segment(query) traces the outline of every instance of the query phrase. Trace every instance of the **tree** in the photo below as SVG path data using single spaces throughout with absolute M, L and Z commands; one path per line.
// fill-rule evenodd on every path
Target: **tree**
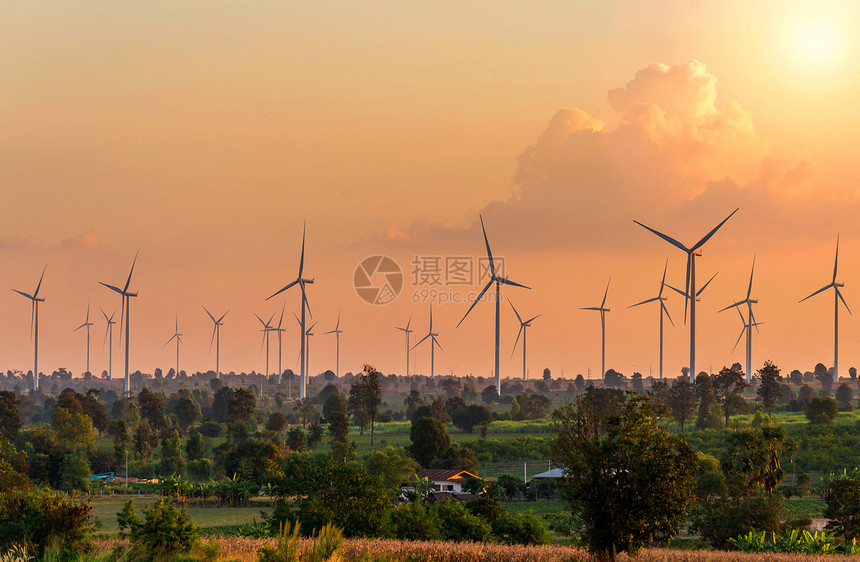
M 451 399 L 452 398 L 459 397 L 462 389 L 462 383 L 458 380 L 452 377 L 442 379 L 439 383 L 439 387 L 447 398 Z
M 276 435 L 280 435 L 287 425 L 287 421 L 285 417 L 282 413 L 278 412 L 272 412 L 269 416 L 267 420 L 266 426 L 266 430 L 275 433 Z
M 586 396 L 553 412 L 555 438 L 553 452 L 555 461 L 566 468 L 568 477 L 562 480 L 560 487 L 572 511 L 583 523 L 582 533 L 588 542 L 590 550 L 603 559 L 615 560 L 617 551 L 625 551 L 632 556 L 655 541 L 666 541 L 678 533 L 680 523 L 690 511 L 696 490 L 695 476 L 697 465 L 695 453 L 682 437 L 670 434 L 660 427 L 662 413 L 653 409 L 647 397 L 632 395 L 607 415 L 600 415 L 592 398 Z
M 350 387 L 347 402 L 347 406 L 348 412 L 353 418 L 354 423 L 359 427 L 361 436 L 365 429 L 370 423 L 370 418 L 366 408 L 365 396 L 368 392 L 367 387 L 367 380 L 359 376 Z
M 185 461 L 183 457 L 180 437 L 178 430 L 174 429 L 167 434 L 162 440 L 161 451 L 161 474 L 168 475 L 175 473 L 181 473 L 185 466 Z
M 451 446 L 451 440 L 444 427 L 438 420 L 430 417 L 425 417 L 412 421 L 410 435 L 411 444 L 409 451 L 413 458 L 417 460 L 422 467 L 429 467 L 432 462 L 443 455 Z
M 542 374 L 543 380 L 547 382 L 551 381 L 552 379 L 551 370 L 548 368 L 544 368 Z
M 823 363 L 816 363 L 814 370 L 814 378 L 821 383 L 822 390 L 825 394 L 829 395 L 833 385 L 833 377 Z
M 825 527 L 829 530 L 841 535 L 847 544 L 854 539 L 860 538 L 860 473 L 855 469 L 850 473 L 846 471 L 839 475 L 832 475 L 822 479 L 824 484 L 823 498 L 827 504 L 823 516 L 831 520 Z
M 294 409 L 301 420 L 303 427 L 306 427 L 308 423 L 312 423 L 317 414 L 317 411 L 310 397 L 307 397 L 303 400 L 297 400 L 294 405 Z
M 714 392 L 713 382 L 710 376 L 700 374 L 695 377 L 696 392 L 699 400 L 699 406 L 696 421 L 696 429 L 703 429 L 708 428 L 711 410 L 711 406 L 715 403 L 716 399 Z
M 747 384 L 743 372 L 737 370 L 724 367 L 714 378 L 713 383 L 714 392 L 717 398 L 722 402 L 725 418 L 725 426 L 728 427 L 731 410 L 735 403 L 741 399 L 742 393 Z
M 401 490 L 401 485 L 420 468 L 414 459 L 397 454 L 391 446 L 384 449 L 372 451 L 365 459 L 365 466 L 370 476 L 378 478 L 392 497 L 400 496 Z
M 484 403 L 489 404 L 495 404 L 500 402 L 500 397 L 494 385 L 488 385 L 481 393 L 481 398 Z
M 295 427 L 288 431 L 286 440 L 287 446 L 290 450 L 298 452 L 304 451 L 306 447 L 307 439 L 305 432 L 301 428 Z
M 379 372 L 374 369 L 371 365 L 364 365 L 364 374 L 361 375 L 361 379 L 366 380 L 366 389 L 363 398 L 366 411 L 370 419 L 371 435 L 371 440 L 370 445 L 373 446 L 374 442 L 374 425 L 376 417 L 378 416 L 379 406 L 381 402 L 381 390 L 379 378 Z
M 425 399 L 418 390 L 412 389 L 404 400 L 404 405 L 406 406 L 405 417 L 410 420 L 416 409 L 425 404 Z
M 228 423 L 243 422 L 253 414 L 256 406 L 256 399 L 254 393 L 250 392 L 244 388 L 235 388 L 227 404 L 226 420 Z
M 189 461 L 195 461 L 203 458 L 208 447 L 208 443 L 205 437 L 199 431 L 196 426 L 194 426 L 187 432 L 187 440 L 185 448 L 187 457 Z
M 198 405 L 188 396 L 182 396 L 179 399 L 174 410 L 178 422 L 183 434 L 200 418 L 200 410 Z
M 788 378 L 791 383 L 797 386 L 803 385 L 803 374 L 798 370 L 796 369 L 791 371 Z
M 850 386 L 846 383 L 842 383 L 837 389 L 835 395 L 837 402 L 839 402 L 843 410 L 848 410 L 852 409 L 851 402 L 853 398 L 853 392 Z
M 338 392 L 328 397 L 323 404 L 322 413 L 323 418 L 327 421 L 330 421 L 330 418 L 334 411 L 341 412 L 339 411 L 346 412 L 346 403 L 343 398 Z
M 698 398 L 695 385 L 685 378 L 678 378 L 669 390 L 667 394 L 666 404 L 670 410 L 673 418 L 679 422 L 682 433 L 684 430 L 686 421 L 690 419 L 696 411 L 696 407 L 698 403 Z
M 147 420 L 151 428 L 157 431 L 162 428 L 165 422 L 165 413 L 166 401 L 164 395 L 160 393 L 155 393 L 143 387 L 137 398 L 140 410 L 140 414 L 143 419 Z
M 489 425 L 493 420 L 493 413 L 486 405 L 471 404 L 465 407 L 456 410 L 450 415 L 455 426 L 467 433 L 472 433 L 475 427 L 484 427 Z
M 533 393 L 532 394 L 524 393 L 516 396 L 516 402 L 519 406 L 519 410 L 516 415 L 512 415 L 512 419 L 517 420 L 527 420 L 540 419 L 546 417 L 552 404 L 549 398 L 539 394 Z
M 814 425 L 832 425 L 835 418 L 838 412 L 838 404 L 834 399 L 827 397 L 813 397 L 810 401 L 806 408 L 805 414 L 810 423 Z
M 781 393 L 780 381 L 783 379 L 780 373 L 780 369 L 769 360 L 759 369 L 757 373 L 760 383 L 756 391 L 758 400 L 762 403 L 763 408 L 766 412 L 771 413 L 776 405 Z
M 17 397 L 13 392 L 2 390 L 0 393 L 0 434 L 8 438 L 12 438 L 22 426 L 19 413 L 19 402 Z
M 166 560 L 178 558 L 180 554 L 188 553 L 199 539 L 199 530 L 184 506 L 178 511 L 171 498 L 158 498 L 152 506 L 143 508 L 144 519 L 140 519 L 137 515 L 134 506 L 134 500 L 129 500 L 117 515 L 117 519 L 121 538 L 126 538 L 130 540 L 131 551 L 126 558 L 134 560 Z

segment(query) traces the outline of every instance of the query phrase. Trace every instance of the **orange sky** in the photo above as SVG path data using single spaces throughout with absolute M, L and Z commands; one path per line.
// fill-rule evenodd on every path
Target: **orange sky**
M 699 306 L 698 368 L 743 362 L 743 344 L 730 353 L 741 328 L 737 315 L 715 312 L 744 294 L 753 255 L 757 255 L 755 288 L 761 332 L 754 337 L 754 366 L 770 358 L 788 370 L 832 362 L 832 297 L 796 301 L 830 281 L 836 235 L 841 232 L 840 275 L 848 305 L 860 310 L 860 264 L 859 142 L 860 51 L 851 22 L 859 21 L 860 6 L 853 2 L 698 2 L 360 3 L 253 3 L 231 6 L 199 2 L 105 5 L 93 2 L 8 5 L 0 25 L 0 161 L 4 212 L 0 226 L 0 261 L 7 290 L 0 293 L 0 369 L 32 369 L 28 303 L 9 289 L 32 291 L 44 264 L 49 264 L 42 289 L 40 370 L 84 370 L 85 336 L 74 332 L 92 301 L 92 371 L 107 368 L 99 306 L 118 310 L 120 300 L 97 282 L 123 283 L 136 250 L 141 252 L 132 285 L 141 295 L 133 304 L 131 369 L 170 368 L 175 350 L 164 347 L 179 313 L 185 370 L 214 369 L 214 354 L 208 353 L 211 324 L 200 305 L 216 312 L 231 309 L 222 332 L 222 371 L 262 371 L 264 365 L 254 312 L 267 317 L 287 303 L 284 367 L 296 368 L 298 294 L 263 302 L 296 274 L 303 218 L 308 220 L 307 272 L 317 279 L 310 291 L 312 313 L 320 323 L 311 342 L 311 371 L 334 367 L 334 337 L 325 335 L 342 310 L 341 364 L 344 372 L 370 362 L 385 372 L 404 370 L 403 335 L 392 328 L 413 314 L 417 337 L 427 330 L 427 307 L 410 276 L 414 256 L 480 256 L 484 250 L 476 215 L 483 211 L 493 251 L 506 259 L 507 274 L 533 290 L 505 289 L 523 315 L 542 314 L 529 333 L 529 371 L 573 374 L 599 371 L 599 317 L 578 308 L 599 304 L 608 278 L 607 365 L 627 374 L 657 370 L 657 310 L 626 307 L 654 295 L 667 257 L 670 283 L 683 283 L 684 255 L 632 223 L 634 218 L 691 244 L 736 207 L 742 209 L 705 248 L 699 276 L 720 272 Z M 438 305 L 433 318 L 445 351 L 436 354 L 437 372 L 491 374 L 493 306 L 483 302 L 457 330 L 467 304 Z M 364 256 L 388 254 L 404 268 L 407 285 L 393 304 L 366 305 L 352 288 L 353 272 Z M 688 360 L 681 298 L 669 297 L 675 328 L 666 328 L 666 371 L 675 374 Z M 841 371 L 860 362 L 860 325 L 841 312 Z M 502 316 L 502 356 L 509 356 L 517 329 L 507 303 Z M 416 350 L 412 370 L 429 373 L 429 349 Z M 502 376 L 519 374 L 519 358 L 502 361 Z M 119 348 L 114 353 L 114 376 L 122 371 Z

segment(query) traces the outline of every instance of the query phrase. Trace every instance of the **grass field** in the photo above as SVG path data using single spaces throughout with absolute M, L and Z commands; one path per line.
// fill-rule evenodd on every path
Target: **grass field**
M 255 500 L 249 508 L 230 508 L 189 506 L 188 511 L 195 522 L 200 527 L 203 534 L 209 535 L 214 534 L 233 535 L 237 534 L 237 527 L 256 518 L 259 522 L 262 510 L 268 511 L 269 505 L 268 500 Z M 94 516 L 100 523 L 99 533 L 110 535 L 117 534 L 117 525 L 116 514 L 121 510 L 128 499 L 135 499 L 135 508 L 140 516 L 143 508 L 154 502 L 157 498 L 150 496 L 113 496 L 94 498 L 92 502 Z

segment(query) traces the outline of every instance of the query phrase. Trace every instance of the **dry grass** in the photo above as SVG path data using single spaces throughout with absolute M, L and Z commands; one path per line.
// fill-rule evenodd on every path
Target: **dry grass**
M 408 541 L 381 539 L 344 539 L 344 560 L 352 560 L 364 551 L 375 557 L 384 556 L 393 562 L 404 560 L 436 562 L 553 562 L 557 561 L 594 562 L 594 558 L 584 549 L 560 546 L 531 546 L 431 541 Z M 711 551 L 692 551 L 661 549 L 645 549 L 632 561 L 641 562 L 860 562 L 860 556 L 785 554 L 753 554 L 737 552 Z M 256 539 L 237 537 L 213 538 L 219 545 L 224 559 L 252 562 L 257 560 L 257 552 L 262 546 L 277 547 L 277 539 Z M 112 549 L 119 541 L 107 539 L 96 540 L 96 551 L 104 553 Z M 302 550 L 307 551 L 313 544 L 313 539 L 301 539 Z M 620 555 L 618 560 L 627 560 L 626 555 Z

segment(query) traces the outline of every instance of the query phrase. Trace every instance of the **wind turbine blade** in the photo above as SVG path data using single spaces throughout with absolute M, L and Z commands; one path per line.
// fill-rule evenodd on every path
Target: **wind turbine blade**
M 533 321 L 542 315 L 540 314 L 538 314 L 525 322 L 526 325 L 528 325 Z
M 610 277 L 606 287 L 604 296 L 601 304 L 601 308 L 604 308 L 606 299 L 608 294 L 608 289 L 611 282 L 611 275 Z
M 748 300 L 750 299 L 753 281 L 754 270 L 755 266 L 755 260 L 756 258 L 754 254 L 754 258 L 751 270 L 750 280 L 749 283 L 747 295 L 746 299 Z
M 217 322 L 219 325 L 226 316 L 229 312 L 231 310 L 227 309 L 229 310 L 223 314 L 218 320 Z
M 601 307 L 583 307 L 579 309 L 582 310 L 587 310 L 598 311 L 602 310 Z
M 217 323 L 213 328 L 212 337 L 211 335 L 209 351 L 211 354 L 212 345 L 213 345 L 217 329 Z
M 518 312 L 510 300 L 508 301 L 518 320 L 522 325 L 522 319 Z
M 688 248 L 678 241 L 656 230 L 649 227 L 638 221 L 634 220 L 634 222 L 649 231 L 673 245 L 685 252 L 689 252 Z
M 300 286 L 302 294 L 303 303 L 306 308 L 308 313 L 311 317 L 312 318 L 313 317 L 306 294 L 305 288 L 304 287 L 305 281 L 302 280 L 300 283 Z
M 481 224 L 489 261 L 491 273 L 491 278 L 495 276 L 495 270 L 494 261 L 488 240 L 483 220 L 481 215 L 479 215 L 480 220 Z
M 520 337 L 524 328 L 522 322 L 521 324 L 515 342 L 515 344 L 512 349 L 511 358 L 514 354 L 516 350 L 518 343 Z
M 691 248 L 691 251 L 694 251 L 703 246 L 723 225 L 726 222 L 740 209 L 736 208 L 732 213 L 721 222 L 713 229 L 706 235 L 696 244 Z
M 88 325 L 89 324 L 85 322 L 85 323 L 74 329 L 73 332 L 75 332 L 84 327 Z
M 802 302 L 824 291 L 829 288 L 833 287 L 835 285 L 831 284 L 828 284 L 828 285 L 821 288 L 803 299 L 802 299 L 798 302 Z
M 34 298 L 37 296 L 45 273 L 46 267 L 46 265 L 45 265 L 36 289 L 34 293 Z
M 751 304 L 748 303 L 749 310 L 751 318 L 751 320 L 753 324 L 756 328 L 757 333 L 759 333 L 758 327 L 758 323 L 755 317 Z
M 301 326 L 301 322 L 297 315 L 294 312 L 294 316 L 296 320 L 299 325 L 300 326 Z
M 15 292 L 31 300 L 35 299 L 34 298 L 34 297 L 29 294 L 13 289 L 11 289 Z
M 34 323 L 35 313 L 36 301 L 34 298 L 31 302 L 31 316 L 30 335 L 30 339 L 32 342 Z M 38 374 L 34 374 L 35 377 Z
M 495 277 L 495 281 L 496 280 L 503 284 L 508 285 L 514 286 L 522 288 L 529 289 L 530 291 L 531 288 L 522 284 L 515 282 L 505 278 Z
M 432 341 L 431 345 L 435 345 L 441 350 L 439 351 L 444 351 L 443 347 L 441 345 L 436 338 L 436 336 L 432 336 Z
M 275 312 L 271 314 L 269 321 L 266 322 L 265 326 L 266 328 L 270 328 L 271 327 L 271 323 L 274 317 Z
M 718 272 L 717 271 L 707 282 L 707 283 L 696 292 L 696 297 L 697 297 L 702 294 L 702 293 L 718 274 Z
M 111 324 L 109 322 L 106 326 L 105 337 L 104 335 L 103 344 L 103 349 L 107 341 L 108 336 L 110 329 Z
M 285 310 L 285 302 L 284 305 L 282 307 L 282 312 L 280 316 L 279 322 L 277 327 L 279 331 L 280 330 L 282 326 L 282 323 Z
M 746 320 L 743 316 L 743 315 L 739 309 L 738 307 L 737 309 L 736 309 L 743 324 L 746 325 Z
M 691 270 L 693 266 L 693 260 L 694 258 L 692 252 L 688 254 L 687 258 L 686 271 L 686 275 L 685 296 L 690 295 L 691 293 L 690 286 Z M 686 323 L 689 302 L 685 300 L 684 323 Z
M 632 305 L 628 306 L 628 308 L 631 308 L 659 300 L 661 300 L 660 297 L 653 297 Z
M 848 310 L 849 314 L 852 314 L 851 311 L 843 297 L 838 287 L 836 287 L 836 293 L 838 297 L 841 301 L 844 306 L 845 306 L 846 310 Z
M 410 316 L 408 320 L 406 328 L 404 331 L 408 331 L 410 327 L 411 324 L 411 320 L 413 316 L 413 313 L 410 313 Z
M 667 284 L 666 287 L 676 292 L 680 295 L 684 297 L 685 299 L 689 299 L 690 298 L 688 294 L 681 290 L 671 285 Z
M 492 278 L 491 279 L 479 294 L 458 324 L 457 327 L 458 329 L 459 327 L 471 311 L 475 306 L 481 299 L 494 282 Z M 431 310 L 431 332 L 432 330 L 432 308 Z
M 127 292 L 136 262 L 139 253 L 139 249 L 135 256 L 129 275 L 126 283 L 123 292 Z
M 418 342 L 411 347 L 410 350 L 413 350 L 417 347 L 427 339 L 431 337 L 431 335 L 429 332 L 427 335 Z
M 88 305 L 87 310 L 85 324 L 83 325 L 89 324 L 89 318 L 90 306 L 90 302 L 88 298 Z
M 208 310 L 205 306 L 203 306 L 204 310 L 213 322 L 213 323 L 217 323 L 215 318 L 214 317 Z
M 267 327 L 267 324 L 263 321 L 261 317 L 259 317 L 255 312 L 254 315 L 258 320 L 264 327 L 264 328 Z
M 837 235 L 837 241 L 835 258 L 834 265 L 834 270 L 832 282 L 833 283 L 835 284 L 836 282 L 838 263 L 839 240 L 839 235 Z
M 178 337 L 177 334 L 174 334 L 164 345 L 163 347 L 165 347 L 174 339 Z
M 119 340 L 121 345 L 124 330 L 122 329 L 124 317 L 124 313 L 126 304 L 126 298 L 124 294 L 122 297 L 121 315 L 120 326 L 120 336 Z
M 673 327 L 675 327 L 673 320 L 672 320 L 670 315 L 668 309 L 663 301 L 661 299 L 660 303 L 662 308 Z
M 721 312 L 725 311 L 732 308 L 736 308 L 743 304 L 747 303 L 747 301 L 738 301 L 722 309 L 718 310 L 718 313 Z
M 335 329 L 336 332 L 339 331 L 339 323 L 341 316 L 341 311 L 339 311 Z
M 102 308 L 100 306 L 100 311 L 101 311 L 105 319 L 105 320 L 109 322 L 109 321 L 108 317 Z
M 306 218 L 303 223 L 303 227 L 302 246 L 300 260 L 299 274 L 299 278 L 301 278 L 303 270 L 304 264 L 305 249 L 306 231 Z
M 744 334 L 745 330 L 749 329 L 748 328 L 745 323 L 743 330 L 742 329 L 738 339 L 735 344 L 733 348 L 732 353 L 735 351 Z
M 117 287 L 102 282 L 98 282 L 108 288 L 122 295 L 123 295 L 123 291 Z
M 663 276 L 661 281 L 661 285 L 660 292 L 659 292 L 657 297 L 662 296 L 662 292 L 665 285 L 665 280 L 667 272 L 668 262 L 668 257 L 664 266 L 664 271 Z
M 285 286 L 284 287 L 273 294 L 266 299 L 267 301 L 290 288 L 298 283 L 299 283 L 299 279 L 298 279 L 294 281 Z
M 311 327 L 306 331 L 311 332 L 317 324 L 317 322 L 314 322 L 311 326 Z

